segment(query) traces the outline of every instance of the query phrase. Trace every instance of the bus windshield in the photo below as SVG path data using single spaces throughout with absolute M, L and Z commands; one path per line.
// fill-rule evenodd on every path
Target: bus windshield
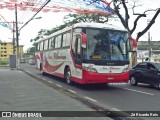
M 85 59 L 90 59 L 88 60 L 97 59 L 109 60 L 120 61 L 127 61 L 129 60 L 128 55 L 128 50 L 129 44 L 127 38 L 128 40 L 128 36 L 127 32 L 114 30 L 100 29 L 88 29 L 87 27 L 86 31 L 87 37 L 87 47 L 84 51 L 85 55 Z

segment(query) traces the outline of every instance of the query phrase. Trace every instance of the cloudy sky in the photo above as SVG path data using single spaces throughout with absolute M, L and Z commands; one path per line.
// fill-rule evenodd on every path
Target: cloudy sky
M 49 12 L 45 13 L 41 12 L 37 14 L 36 17 L 42 17 L 42 18 L 38 20 L 38 19 L 33 20 L 23 28 L 22 29 L 20 32 L 20 44 L 23 45 L 24 45 L 24 49 L 25 51 L 28 47 L 32 46 L 32 43 L 30 43 L 30 39 L 31 39 L 35 38 L 40 30 L 41 29 L 50 29 L 63 23 L 63 17 L 69 13 L 60 12 L 56 13 L 52 12 Z M 140 6 L 140 4 L 143 6 L 136 8 L 135 12 L 137 13 L 142 12 L 148 9 L 153 8 L 160 8 L 160 4 L 159 0 L 146 0 L 144 1 L 139 3 Z M 154 25 L 150 28 L 150 32 L 153 40 L 157 41 L 160 40 L 159 33 L 160 35 L 160 15 L 159 15 L 156 20 Z M 18 24 L 19 28 L 35 14 L 35 12 L 25 11 L 18 11 L 18 22 L 21 24 Z M 10 22 L 15 21 L 15 12 L 13 9 L 12 11 L 5 8 L 4 9 L 0 9 L 0 15 L 4 17 L 6 21 Z M 12 31 L 8 29 L 1 26 L 0 27 L 0 40 L 5 41 L 12 41 Z M 135 37 L 138 32 L 144 28 L 147 24 L 147 20 L 151 19 L 154 14 L 153 12 L 150 12 L 149 16 L 148 16 L 144 18 L 139 21 L 137 29 L 133 36 Z M 118 26 L 122 26 L 120 22 L 121 21 L 111 21 L 108 23 L 113 24 Z M 131 16 L 130 25 L 131 27 L 133 24 L 133 20 L 136 18 L 133 16 Z M 140 40 L 145 41 L 143 40 L 147 40 L 147 34 L 145 34 Z M 3 1 L 4 0 L 0 0 L 0 5 Z M 20 23 L 24 22 L 23 23 L 23 24 Z M 127 0 L 130 1 L 132 0 Z M 109 1 L 111 0 L 107 0 Z

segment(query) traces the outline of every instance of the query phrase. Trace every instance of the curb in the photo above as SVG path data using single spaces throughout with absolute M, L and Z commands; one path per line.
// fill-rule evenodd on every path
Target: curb
M 90 101 L 86 99 L 83 98 L 85 97 L 76 94 L 64 88 L 60 87 L 59 87 L 55 84 L 48 80 L 42 78 L 26 70 L 22 69 L 19 70 L 30 76 L 34 78 L 39 81 L 40 81 L 48 86 L 53 88 L 54 89 L 55 89 L 64 94 L 78 101 L 79 101 L 88 107 L 92 109 L 97 113 L 98 113 L 98 116 L 96 117 L 108 117 L 115 120 L 145 120 L 141 118 L 139 118 L 131 117 L 131 112 L 129 113 L 121 111 L 116 111 L 102 107 L 100 104 L 93 102 Z
M 9 67 L 9 65 L 0 65 L 0 67 Z
M 10 67 L 6 65 L 0 65 L 0 69 L 9 69 Z

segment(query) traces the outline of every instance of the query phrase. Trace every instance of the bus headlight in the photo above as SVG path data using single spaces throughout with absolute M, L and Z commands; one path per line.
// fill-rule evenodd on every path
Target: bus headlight
M 125 68 L 124 68 L 122 72 L 126 72 L 129 71 L 129 67 Z
M 95 68 L 91 68 L 90 71 L 93 72 L 97 72 L 97 71 Z
M 98 71 L 94 68 L 88 67 L 83 67 L 83 69 L 91 72 L 96 72 Z

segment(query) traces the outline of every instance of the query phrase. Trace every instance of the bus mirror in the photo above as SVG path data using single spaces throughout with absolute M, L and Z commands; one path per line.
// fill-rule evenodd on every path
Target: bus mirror
M 82 48 L 86 48 L 87 44 L 87 35 L 85 33 L 81 32 L 80 34 L 81 36 L 82 44 Z

